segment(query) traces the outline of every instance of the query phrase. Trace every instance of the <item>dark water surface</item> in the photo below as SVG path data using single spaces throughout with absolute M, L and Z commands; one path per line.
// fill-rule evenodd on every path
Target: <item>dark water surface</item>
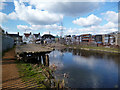
M 57 69 L 55 73 L 57 79 L 65 79 L 66 85 L 67 86 L 73 88 L 111 88 L 118 87 L 118 65 L 120 65 L 120 62 L 118 60 L 120 59 L 120 55 L 117 54 L 117 55 L 105 53 L 100 53 L 87 51 L 74 49 L 64 49 L 64 50 L 57 51 L 59 50 L 52 51 L 49 55 L 50 57 L 50 65 L 54 64 L 57 65 Z M 69 78 L 63 77 L 63 76 L 64 72 L 68 77 Z

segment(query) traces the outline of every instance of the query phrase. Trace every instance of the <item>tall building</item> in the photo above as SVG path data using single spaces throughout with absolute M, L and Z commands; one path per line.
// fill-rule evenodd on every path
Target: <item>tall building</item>
M 81 36 L 81 40 L 82 42 L 86 42 L 90 43 L 92 40 L 92 35 L 90 34 L 82 34 L 84 35 L 79 35 Z

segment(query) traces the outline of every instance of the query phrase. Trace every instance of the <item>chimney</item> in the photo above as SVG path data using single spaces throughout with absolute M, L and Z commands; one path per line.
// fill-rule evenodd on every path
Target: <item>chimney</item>
M 19 36 L 19 31 L 18 34 Z
M 6 32 L 6 36 L 8 34 L 7 30 Z

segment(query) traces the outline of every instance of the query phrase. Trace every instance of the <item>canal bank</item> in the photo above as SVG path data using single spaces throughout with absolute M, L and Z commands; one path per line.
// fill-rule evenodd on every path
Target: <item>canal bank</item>
M 8 88 L 10 89 L 15 88 L 13 89 L 20 88 L 18 89 L 23 88 L 64 88 L 64 81 L 60 80 L 62 81 L 56 81 L 54 78 L 53 74 L 55 70 L 55 69 L 51 64 L 50 68 L 48 63 L 47 65 L 47 63 L 42 61 L 41 65 L 40 63 L 25 62 L 25 60 L 19 60 L 16 58 L 16 54 L 15 49 L 17 48 L 13 48 L 11 49 L 6 52 L 5 53 L 2 60 L 2 88 L 4 89 L 8 89 Z M 36 57 L 33 57 L 32 60 L 35 61 L 36 61 Z M 49 61 L 49 57 L 47 57 L 48 59 Z
M 65 45 L 67 49 L 68 48 L 79 49 L 83 50 L 92 51 L 103 53 L 101 52 L 111 53 L 115 54 L 113 53 L 117 54 L 120 54 L 120 49 L 116 48 L 104 47 L 94 47 L 86 46 L 72 45 Z
M 50 67 L 49 62 L 49 55 L 48 55 L 53 49 L 48 47 L 44 45 L 34 44 L 28 44 L 26 45 L 17 46 L 16 48 L 17 64 L 17 65 L 19 69 L 20 76 L 22 77 L 22 80 L 26 82 L 27 81 L 33 82 L 36 84 L 32 86 L 35 88 L 36 88 L 36 86 L 40 88 L 64 88 L 64 80 L 60 80 L 58 81 L 54 79 L 54 75 L 53 74 L 56 67 L 54 66 L 56 65 L 51 65 Z
M 19 74 L 22 80 L 22 81 L 26 83 L 25 85 L 28 86 L 30 84 L 31 84 L 33 85 L 29 87 L 31 88 L 64 88 L 64 84 L 63 81 L 59 81 L 55 80 L 54 75 L 53 77 L 54 70 L 48 67 L 41 64 L 42 65 L 27 63 L 21 62 L 17 62 L 17 67 L 19 71 Z
M 88 46 L 84 45 L 86 46 L 82 45 L 66 45 L 58 43 L 54 43 L 47 45 L 47 44 L 44 46 L 51 48 L 55 50 L 55 49 L 60 50 L 67 48 L 79 49 L 84 50 L 97 52 L 102 53 L 106 52 L 107 53 L 120 54 L 120 48 L 111 48 L 107 46 L 105 47 L 99 47 L 101 46 L 97 47 Z

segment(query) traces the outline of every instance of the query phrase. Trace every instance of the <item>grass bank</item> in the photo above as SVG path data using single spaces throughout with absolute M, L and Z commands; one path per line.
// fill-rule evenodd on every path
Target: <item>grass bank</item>
M 20 76 L 24 82 L 32 82 L 33 85 L 34 83 L 33 87 L 30 88 L 37 88 L 35 87 L 40 88 L 59 88 L 62 84 L 62 83 L 55 80 L 53 76 L 53 70 L 52 70 L 48 67 L 47 66 L 34 64 L 21 62 L 16 62 L 17 64 L 17 68 L 18 66 Z M 29 84 L 31 83 L 26 83 Z
M 116 53 L 120 53 L 120 50 L 118 48 L 114 48 L 102 47 L 97 47 L 87 46 L 73 45 L 66 45 L 66 47 L 73 48 L 86 50 L 91 51 L 98 51 L 99 53 L 99 51 L 103 52 Z

